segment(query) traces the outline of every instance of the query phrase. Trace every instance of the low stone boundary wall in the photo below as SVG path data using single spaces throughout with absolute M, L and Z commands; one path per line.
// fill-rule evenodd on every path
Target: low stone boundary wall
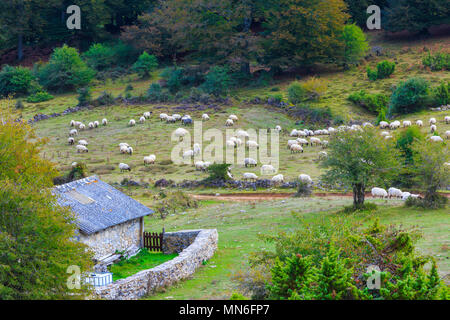
M 164 234 L 163 243 L 163 249 L 165 253 L 180 252 L 177 257 L 158 266 L 151 269 L 141 271 L 132 276 L 118 280 L 106 286 L 95 289 L 94 298 L 98 299 L 119 300 L 128 300 L 137 299 L 143 296 L 151 293 L 158 288 L 168 286 L 193 274 L 198 267 L 202 265 L 203 261 L 210 259 L 217 248 L 218 238 L 218 233 L 216 229 L 202 229 L 200 230 L 186 230 L 178 232 L 170 232 Z

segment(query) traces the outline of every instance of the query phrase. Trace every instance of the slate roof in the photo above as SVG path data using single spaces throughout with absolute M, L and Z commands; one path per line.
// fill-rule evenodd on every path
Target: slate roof
M 53 192 L 57 197 L 58 204 L 62 206 L 69 206 L 75 214 L 77 218 L 76 222 L 81 232 L 85 234 L 89 235 L 113 226 L 138 218 L 152 214 L 155 212 L 128 196 L 104 182 L 103 182 L 95 175 L 62 185 L 54 187 Z

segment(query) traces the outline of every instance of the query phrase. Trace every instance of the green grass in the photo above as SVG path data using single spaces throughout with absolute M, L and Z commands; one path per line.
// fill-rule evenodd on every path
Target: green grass
M 109 267 L 109 271 L 113 273 L 113 281 L 131 276 L 143 270 L 150 269 L 159 265 L 176 257 L 179 254 L 165 254 L 161 253 L 151 252 L 143 248 L 138 254 L 134 256 L 127 260 L 122 260 L 116 263 Z
M 188 210 L 186 214 L 177 214 L 161 220 L 154 217 L 146 219 L 146 230 L 151 231 L 160 231 L 164 226 L 166 231 L 203 228 L 217 228 L 219 235 L 218 250 L 205 266 L 200 267 L 192 277 L 147 298 L 152 299 L 228 299 L 236 288 L 236 284 L 231 277 L 238 271 L 248 269 L 248 258 L 250 253 L 263 248 L 271 249 L 272 245 L 264 242 L 257 236 L 262 235 L 275 234 L 281 231 L 289 232 L 295 228 L 295 220 L 292 215 L 292 211 L 298 213 L 305 219 L 312 222 L 321 218 L 335 215 L 343 206 L 350 205 L 352 200 L 335 197 L 311 198 L 304 199 L 290 198 L 282 201 L 278 200 L 252 203 L 234 203 L 226 202 L 209 204 L 196 210 Z M 403 202 L 394 200 L 369 200 L 379 205 L 379 210 L 373 214 L 360 214 L 355 217 L 368 225 L 375 217 L 379 217 L 381 222 L 387 224 L 402 224 L 406 227 L 417 225 L 424 235 L 417 247 L 422 253 L 431 255 L 437 260 L 441 275 L 448 277 L 450 270 L 448 248 L 448 232 L 450 225 L 450 217 L 448 213 L 448 208 L 434 211 L 425 211 L 406 208 L 402 207 Z

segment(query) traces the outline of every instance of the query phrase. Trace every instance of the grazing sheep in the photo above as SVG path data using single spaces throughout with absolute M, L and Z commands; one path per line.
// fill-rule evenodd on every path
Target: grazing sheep
M 125 146 L 127 147 L 130 146 L 126 143 L 119 143 L 119 147 Z
M 297 137 L 298 135 L 298 131 L 295 129 L 293 129 L 290 134 L 291 137 Z
M 258 177 L 256 174 L 252 173 L 245 172 L 247 173 L 243 173 L 243 180 L 248 180 L 255 181 L 259 178 Z
M 174 114 L 173 113 L 172 118 L 174 118 L 176 122 L 177 121 L 181 119 L 181 115 L 179 114 Z
M 193 150 L 195 155 L 199 155 L 201 153 L 201 149 L 199 144 L 197 143 L 196 142 L 193 146 Z
M 126 152 L 131 155 L 133 154 L 133 148 L 130 146 L 128 147 Z
M 94 127 L 97 128 L 99 127 L 99 121 L 94 121 Z
M 129 146 L 122 145 L 121 147 L 120 145 L 120 152 L 121 154 L 125 154 L 129 152 L 128 151 Z
M 373 128 L 374 127 L 371 123 L 367 122 L 365 122 L 364 124 L 363 122 L 363 127 L 372 127 Z
M 397 129 L 399 128 L 401 124 L 400 125 L 400 121 L 396 121 L 398 120 L 395 121 L 391 123 L 390 124 L 389 126 L 391 130 Z
M 435 125 L 431 125 L 430 128 L 430 132 L 433 133 L 437 130 L 437 126 Z
M 105 118 L 103 118 L 102 121 L 102 125 L 105 126 L 108 124 L 108 120 Z
M 298 177 L 298 179 L 302 182 L 307 183 L 309 184 L 313 182 L 310 176 L 306 174 L 300 174 Z
M 436 122 L 437 122 L 435 118 L 430 118 L 429 120 L 429 124 L 432 125 L 436 124 Z
M 336 129 L 332 127 L 329 127 L 328 130 L 329 134 L 332 134 L 336 132 Z
M 423 127 L 423 121 L 421 120 L 417 120 L 416 123 L 417 126 L 422 127 Z
M 250 140 L 246 143 L 247 148 L 254 148 L 258 149 L 259 147 L 258 143 L 256 141 Z
M 401 198 L 402 196 L 402 191 L 399 189 L 392 187 L 388 189 L 388 195 L 390 199 L 392 197 L 397 198 Z
M 272 174 L 276 172 L 275 168 L 271 165 L 265 164 L 267 165 L 262 165 L 261 168 L 261 174 Z
M 165 117 L 166 123 L 175 123 L 176 121 L 176 119 L 172 116 L 168 116 L 166 118 Z
M 135 126 L 136 125 L 136 121 L 133 119 L 131 119 L 128 124 L 130 126 Z
M 233 126 L 234 124 L 233 120 L 231 119 L 227 119 L 225 125 L 226 126 Z
M 386 131 L 382 131 L 381 134 L 381 136 L 386 137 L 384 136 L 389 136 L 390 134 L 390 133 Z
M 302 146 L 305 145 L 309 145 L 309 142 L 305 139 L 301 138 L 297 138 L 295 141 Z
M 149 119 L 151 116 L 151 112 L 144 112 L 143 115 L 146 119 Z
M 389 135 L 388 135 L 383 138 L 386 140 L 388 140 L 393 138 L 393 136 Z
M 444 119 L 447 125 L 448 124 L 450 123 L 450 116 L 445 116 L 445 119 Z
M 439 136 L 432 136 L 430 137 L 431 141 L 436 142 L 443 142 L 444 140 Z
M 277 125 L 276 127 L 275 125 L 275 130 L 279 132 L 281 132 L 282 129 L 281 126 Z
M 445 135 L 446 139 L 450 139 L 450 130 L 447 130 L 445 133 Z
M 88 124 L 88 128 L 91 129 L 93 129 L 95 127 L 93 122 L 89 122 Z
M 144 162 L 144 166 L 148 164 L 154 164 L 156 159 L 156 157 L 153 153 L 152 155 L 146 156 L 145 156 L 143 160 Z
M 131 169 L 129 165 L 124 163 L 119 163 L 119 168 L 121 172 L 126 171 L 126 170 L 131 171 Z
M 74 136 L 78 134 L 78 133 L 77 129 L 72 129 L 71 131 L 70 129 L 69 136 Z
M 310 141 L 311 146 L 316 145 L 320 145 L 321 143 L 321 142 L 320 138 L 312 137 L 311 136 Z
M 76 148 L 78 153 L 82 152 L 86 152 L 87 154 L 88 150 L 87 147 L 83 145 L 77 145 Z
M 187 117 L 183 117 L 181 120 L 182 124 L 185 125 L 190 125 L 194 122 L 193 121 L 189 116 L 189 118 Z
M 231 115 L 227 118 L 233 120 L 233 122 L 237 122 L 238 121 L 238 117 L 235 115 L 233 114 Z
M 284 176 L 281 174 L 277 174 L 279 175 L 274 175 L 276 176 L 272 177 L 271 181 L 275 183 L 275 184 L 279 183 L 283 183 L 284 181 Z
M 387 198 L 388 196 L 388 194 L 386 190 L 382 188 L 376 187 L 375 187 L 371 189 L 371 191 L 372 197 L 376 198 L 378 197 L 383 198 Z
M 159 117 L 161 122 L 162 121 L 163 121 L 167 119 L 168 115 L 165 113 L 161 113 Z
M 68 143 L 69 145 L 73 145 L 74 143 L 74 138 L 73 137 L 69 137 L 68 139 Z
M 226 143 L 226 147 L 228 147 L 235 148 L 236 146 L 236 142 L 230 139 L 231 140 L 227 140 Z
M 139 120 L 139 121 L 141 124 L 145 122 L 146 118 L 143 116 L 141 116 Z
M 402 200 L 407 200 L 411 195 L 411 193 L 407 192 L 403 192 L 402 195 Z
M 183 158 L 190 158 L 194 157 L 194 151 L 192 150 L 188 150 L 183 153 Z
M 180 141 L 182 141 L 185 135 L 189 133 L 186 129 L 182 128 L 177 128 L 174 133 L 175 136 L 179 138 Z
M 288 140 L 287 145 L 287 149 L 290 149 L 291 145 L 295 144 L 299 144 L 298 138 L 297 140 Z
M 235 142 L 236 144 L 236 146 L 241 146 L 243 142 L 242 141 L 240 138 L 236 138 Z
M 206 113 L 202 115 L 202 119 L 203 121 L 207 121 L 211 118 L 207 115 L 209 114 L 206 114 Z
M 79 139 L 78 144 L 81 145 L 87 146 L 88 144 L 89 143 L 85 140 L 80 140 Z
M 384 129 L 389 127 L 389 123 L 385 121 L 381 121 L 379 124 L 379 125 L 381 129 Z
M 404 129 L 406 127 L 410 127 L 412 125 L 411 121 L 405 120 L 404 119 L 403 124 Z
M 300 146 L 302 145 L 296 144 L 292 144 L 290 147 L 291 154 L 292 153 L 301 153 L 299 152 L 303 153 L 304 152 L 302 147 Z
M 328 140 L 322 140 L 321 144 L 323 148 L 329 147 L 328 146 L 329 143 Z
M 84 130 L 86 127 L 82 122 L 80 125 L 79 123 L 79 128 L 80 130 Z
M 257 165 L 257 161 L 255 159 L 251 158 L 245 158 L 244 161 L 244 166 L 247 167 L 252 167 L 252 166 L 256 167 Z
M 246 139 L 244 138 L 249 137 L 249 135 L 246 131 L 242 130 L 238 130 L 236 133 L 236 137 L 238 138 L 242 138 Z
M 75 121 L 73 120 L 70 121 L 70 126 L 73 127 L 75 126 Z

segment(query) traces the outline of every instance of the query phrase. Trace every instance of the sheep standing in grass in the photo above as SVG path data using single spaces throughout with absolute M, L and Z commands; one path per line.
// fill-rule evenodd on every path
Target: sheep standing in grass
M 262 165 L 261 168 L 261 174 L 272 174 L 276 172 L 275 168 L 271 165 L 269 165 L 265 164 L 267 165 Z
M 250 140 L 246 143 L 247 148 L 252 149 L 256 149 L 254 148 L 258 149 L 259 147 L 258 143 L 256 141 Z
M 450 123 L 450 116 L 445 116 L 445 119 L 444 119 L 447 125 L 448 124 Z
M 251 158 L 245 158 L 244 161 L 244 166 L 247 167 L 252 167 L 252 166 L 256 167 L 257 165 L 257 161 L 255 159 Z
M 129 165 L 124 163 L 119 163 L 119 168 L 121 172 L 126 171 L 131 171 L 131 169 Z
M 197 143 L 196 142 L 193 146 L 194 155 L 199 155 L 201 153 L 201 149 L 199 144 Z
M 377 198 L 378 197 L 383 198 L 387 198 L 388 196 L 388 194 L 386 190 L 382 188 L 377 187 L 373 187 L 375 188 L 372 188 L 371 193 L 373 198 Z
M 431 141 L 436 142 L 443 142 L 444 140 L 439 136 L 432 136 L 430 137 Z
M 146 119 L 149 119 L 151 116 L 151 112 L 144 112 L 143 115 Z
M 300 174 L 298 178 L 301 182 L 311 184 L 313 182 L 310 176 L 306 174 Z
M 128 147 L 130 147 L 126 145 L 122 145 L 121 147 L 120 145 L 120 152 L 121 154 L 125 154 L 128 153 Z
M 283 183 L 284 182 L 284 178 L 283 174 L 277 174 L 279 175 L 274 175 L 276 176 L 272 177 L 271 181 L 275 184 Z
M 407 192 L 403 192 L 402 195 L 402 200 L 404 200 L 404 201 L 408 199 L 410 196 L 411 198 L 411 193 Z
M 445 135 L 446 139 L 450 139 L 450 130 L 447 130 L 445 133 Z
M 205 114 L 202 115 L 202 120 L 204 121 L 208 121 L 210 119 L 209 115 L 205 113 Z
M 86 126 L 82 123 L 80 124 L 79 125 L 79 129 L 81 130 L 85 130 Z
M 82 145 L 77 145 L 76 147 L 77 153 L 85 152 L 88 153 L 88 150 L 86 146 Z
M 243 180 L 246 180 L 255 181 L 259 178 L 258 177 L 256 174 L 252 173 L 249 173 L 247 172 L 243 174 Z
M 320 151 L 318 155 L 319 155 L 319 160 L 326 159 L 328 156 L 327 152 L 323 151 Z
M 236 146 L 236 142 L 230 139 L 231 140 L 227 140 L 226 143 L 226 147 L 235 148 Z
M 311 146 L 316 145 L 320 145 L 321 143 L 321 142 L 320 138 L 312 137 L 311 136 L 310 141 Z
M 75 126 L 75 121 L 73 120 L 70 121 L 70 126 L 73 127 Z
M 78 144 L 81 145 L 87 146 L 88 144 L 89 143 L 85 140 L 80 140 L 79 139 Z
M 397 198 L 401 198 L 403 192 L 399 189 L 392 187 L 388 189 L 388 195 L 390 199 L 392 197 Z
M 399 128 L 401 124 L 400 125 L 400 121 L 396 121 L 398 120 L 395 121 L 391 123 L 390 124 L 389 126 L 391 130 L 394 130 Z
M 277 125 L 276 127 L 275 125 L 275 130 L 279 132 L 281 132 L 282 129 L 281 126 Z
M 417 120 L 416 123 L 417 126 L 422 127 L 423 127 L 423 121 L 421 120 Z
M 175 136 L 179 138 L 180 141 L 182 141 L 185 135 L 187 135 L 189 133 L 186 129 L 182 128 L 177 128 L 174 133 Z
M 159 115 L 160 121 L 165 121 L 167 119 L 168 115 L 166 113 L 162 113 Z
M 183 157 L 184 159 L 186 158 L 190 158 L 194 157 L 194 151 L 192 150 L 188 150 L 183 153 Z
M 130 155 L 134 154 L 133 153 L 133 149 L 130 145 L 127 149 L 126 153 L 128 153 Z
M 430 118 L 429 121 L 430 126 L 433 125 L 435 125 L 437 122 L 435 118 Z
M 173 113 L 172 118 L 174 118 L 176 122 L 177 121 L 181 119 L 182 118 L 180 114 L 174 114 Z
M 153 153 L 152 155 L 146 156 L 145 156 L 143 160 L 144 162 L 144 166 L 148 164 L 154 164 L 156 159 L 156 157 Z
M 379 125 L 381 129 L 384 129 L 389 127 L 389 123 L 385 121 L 381 121 L 379 124 Z
M 411 121 L 406 120 L 404 121 L 403 122 L 403 126 L 404 128 L 409 127 L 412 125 Z
M 305 145 L 309 145 L 309 143 L 306 139 L 302 138 L 297 138 L 295 141 L 302 146 Z
M 141 116 L 139 120 L 139 121 L 142 125 L 145 121 L 147 119 L 143 116 Z
M 430 128 L 430 132 L 432 133 L 436 132 L 437 128 L 437 126 L 435 125 L 431 125 Z
M 89 122 L 88 124 L 88 128 L 91 129 L 95 128 L 94 127 L 94 123 L 93 122 Z
M 70 129 L 69 136 L 74 136 L 78 134 L 78 133 L 77 129 L 72 129 L 71 131 Z
M 237 122 L 238 121 L 238 117 L 235 115 L 233 114 L 229 116 L 229 120 L 230 118 L 233 122 Z
M 304 151 L 302 147 L 298 144 L 292 144 L 290 147 L 291 154 L 292 153 L 303 153 Z
M 131 119 L 128 124 L 130 126 L 135 126 L 136 125 L 136 121 L 133 119 Z
M 103 118 L 102 121 L 102 125 L 105 126 L 108 124 L 108 120 L 105 118 Z
M 246 131 L 242 130 L 238 130 L 236 133 L 236 137 L 239 138 L 244 139 L 248 137 L 249 137 L 249 135 Z
M 68 143 L 69 145 L 73 145 L 74 143 L 74 138 L 73 137 L 69 137 L 68 139 Z
M 165 117 L 166 123 L 175 123 L 176 121 L 176 119 L 172 116 L 168 116 L 166 118 Z
M 234 121 L 231 119 L 227 119 L 225 125 L 226 126 L 233 126 L 234 125 Z
M 94 121 L 94 128 L 98 128 L 99 126 L 99 121 Z

